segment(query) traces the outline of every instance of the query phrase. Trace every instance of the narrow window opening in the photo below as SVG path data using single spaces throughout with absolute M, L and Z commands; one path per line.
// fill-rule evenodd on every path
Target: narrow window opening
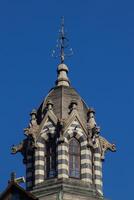
M 56 176 L 56 144 L 54 139 L 50 139 L 49 142 L 46 143 L 46 176 L 47 178 L 51 178 Z
M 78 141 L 74 138 L 72 138 L 69 143 L 69 176 L 75 178 L 80 178 L 80 145 Z

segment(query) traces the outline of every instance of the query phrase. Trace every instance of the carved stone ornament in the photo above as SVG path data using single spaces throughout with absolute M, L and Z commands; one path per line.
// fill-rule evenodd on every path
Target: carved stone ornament
M 18 153 L 19 152 L 22 154 L 24 159 L 23 158 L 24 165 L 27 161 L 27 156 L 29 152 L 31 153 L 37 146 L 35 141 L 31 136 L 27 136 L 27 138 L 21 142 L 21 143 L 17 145 L 13 145 L 11 148 L 11 153 L 14 154 Z
M 32 138 L 36 137 L 37 134 L 39 129 L 39 125 L 35 124 L 30 126 L 29 127 L 24 129 L 25 135 L 29 136 L 27 135 L 30 135 L 34 137 Z
M 104 160 L 105 158 L 105 153 L 108 149 L 109 150 L 113 152 L 117 151 L 116 150 L 116 148 L 115 144 L 113 144 L 109 143 L 106 139 L 101 136 L 99 136 L 99 139 L 101 151 L 101 159 Z
M 64 123 L 65 123 L 63 119 L 59 119 L 58 122 L 58 130 L 57 130 L 59 133 L 59 137 L 58 142 L 59 144 L 64 143 L 64 138 L 63 134 L 64 130 Z
M 24 129 L 25 135 L 28 136 L 32 136 L 34 140 L 36 139 L 36 135 L 37 135 L 39 129 L 39 125 L 37 123 L 37 118 L 36 114 L 37 116 L 36 111 L 34 108 L 30 114 L 31 118 L 29 125 L 29 127 Z
M 11 148 L 11 152 L 12 154 L 16 154 L 18 152 L 22 152 L 23 150 L 23 146 L 24 142 L 22 142 L 17 145 L 15 146 L 14 144 Z

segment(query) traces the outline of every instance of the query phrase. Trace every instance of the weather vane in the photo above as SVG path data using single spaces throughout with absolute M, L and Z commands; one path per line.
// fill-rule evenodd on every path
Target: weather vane
M 74 54 L 73 53 L 72 48 L 69 49 L 68 47 L 69 45 L 69 40 L 66 35 L 64 28 L 64 17 L 62 17 L 61 20 L 61 27 L 59 31 L 59 38 L 58 38 L 56 47 L 52 52 L 52 56 L 56 58 L 59 57 L 60 57 L 61 63 L 64 63 L 65 57 L 68 57 Z

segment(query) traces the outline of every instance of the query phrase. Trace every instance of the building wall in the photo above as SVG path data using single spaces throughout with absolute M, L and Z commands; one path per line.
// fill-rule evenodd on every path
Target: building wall
M 85 182 L 92 184 L 95 184 L 97 190 L 102 194 L 102 168 L 101 163 L 100 154 L 97 147 L 96 146 L 95 152 L 91 151 L 91 148 L 87 147 L 87 138 L 78 121 L 74 120 L 70 125 L 66 131 L 64 133 L 64 142 L 62 143 L 58 143 L 58 137 L 56 140 L 56 156 L 57 154 L 56 161 L 57 159 L 56 166 L 56 173 L 58 178 L 69 178 L 69 152 L 68 154 L 69 146 L 69 142 L 72 137 L 74 137 L 79 141 L 80 147 L 80 166 L 81 170 L 80 179 Z M 49 138 L 50 134 L 53 138 L 56 133 L 56 128 L 54 124 L 51 120 L 46 120 L 46 121 L 42 129 L 39 137 L 37 143 L 37 147 L 35 150 L 33 159 L 32 155 L 28 155 L 27 160 L 27 166 L 26 164 L 27 172 L 26 177 L 27 183 L 27 189 L 29 190 L 33 187 L 39 184 L 44 182 L 46 178 L 46 148 L 45 146 L 46 142 L 49 142 Z

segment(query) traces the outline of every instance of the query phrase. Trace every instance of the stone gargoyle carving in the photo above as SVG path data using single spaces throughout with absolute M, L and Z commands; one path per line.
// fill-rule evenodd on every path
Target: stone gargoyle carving
M 23 162 L 26 163 L 27 154 L 30 152 L 31 152 L 36 148 L 36 144 L 32 137 L 28 136 L 27 138 L 17 145 L 13 145 L 11 148 L 11 152 L 12 154 L 16 154 L 16 153 L 20 152 L 23 156 L 24 157 Z
M 21 152 L 23 154 L 24 141 L 15 146 L 14 144 L 11 148 L 11 152 L 12 154 L 16 154 L 17 152 Z
M 113 144 L 109 143 L 106 139 L 101 136 L 99 136 L 99 140 L 101 153 L 101 159 L 104 160 L 105 158 L 105 153 L 107 150 L 111 150 L 109 151 L 115 152 L 116 151 L 116 147 L 115 144 Z
M 11 148 L 11 153 L 13 154 L 17 154 L 15 153 L 20 152 L 24 157 L 24 161 L 25 163 L 27 154 L 37 147 L 36 140 L 36 136 L 39 130 L 39 125 L 37 124 L 36 111 L 34 108 L 31 113 L 30 112 L 31 118 L 28 128 L 26 128 L 25 127 L 24 132 L 27 138 L 25 139 L 19 144 L 15 146 L 13 145 Z

